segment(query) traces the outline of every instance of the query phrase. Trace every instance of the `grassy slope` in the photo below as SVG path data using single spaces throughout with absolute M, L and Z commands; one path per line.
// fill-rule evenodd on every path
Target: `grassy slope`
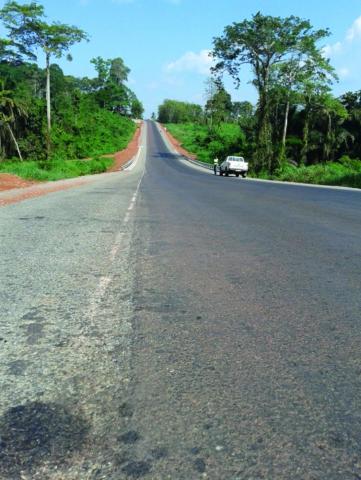
M 264 174 L 256 175 L 251 173 L 250 176 L 261 178 L 293 182 L 317 184 L 337 186 L 346 186 L 356 188 L 361 188 L 361 160 L 352 160 L 345 157 L 337 162 L 329 162 L 325 164 L 320 164 L 301 167 L 296 167 L 289 165 L 282 170 L 273 175 Z M 210 162 L 212 157 L 206 147 L 202 145 L 202 138 L 205 138 L 207 129 L 205 126 L 201 126 L 188 124 L 168 124 L 167 127 L 170 132 L 182 145 L 186 149 L 191 153 L 197 155 L 198 159 L 202 161 Z
M 129 119 L 118 117 L 106 111 L 98 120 L 105 120 L 109 121 L 95 126 L 92 121 L 82 129 L 77 137 L 58 131 L 54 132 L 53 146 L 56 151 L 54 157 L 50 162 L 42 161 L 29 161 L 19 162 L 19 160 L 0 162 L 0 173 L 10 173 L 29 180 L 51 181 L 105 172 L 113 163 L 114 159 L 99 157 L 100 155 L 122 150 L 126 147 L 131 140 L 136 129 L 136 125 Z M 77 155 L 80 157 L 97 156 L 90 160 L 67 160 Z
M 13 174 L 28 180 L 51 181 L 76 177 L 85 175 L 105 172 L 113 163 L 113 158 L 96 158 L 88 161 L 76 160 L 67 160 L 63 161 L 59 160 L 53 161 L 49 163 L 32 161 L 16 162 L 4 162 L 0 164 L 0 172 Z
M 203 141 L 207 136 L 208 132 L 206 126 L 196 125 L 191 124 L 187 123 L 188 124 L 167 124 L 166 127 L 171 134 L 181 143 L 182 147 L 186 149 L 189 153 L 197 155 L 197 158 L 201 161 L 209 163 L 213 160 L 208 151 L 203 145 Z

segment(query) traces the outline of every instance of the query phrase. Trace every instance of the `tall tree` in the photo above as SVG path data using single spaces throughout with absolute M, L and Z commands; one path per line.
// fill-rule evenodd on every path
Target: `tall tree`
M 286 141 L 290 108 L 292 102 L 297 102 L 300 98 L 300 93 L 306 85 L 310 85 L 310 83 L 317 84 L 319 89 L 321 87 L 327 88 L 333 79 L 337 78 L 333 68 L 328 61 L 324 57 L 321 50 L 315 49 L 310 52 L 308 44 L 301 43 L 298 51 L 288 59 L 275 67 L 273 74 L 273 80 L 274 88 L 278 89 L 284 100 L 285 108 L 279 162 L 282 165 L 286 160 Z
M 130 70 L 124 63 L 123 59 L 119 57 L 118 58 L 112 59 L 110 62 L 110 69 L 109 74 L 110 80 L 114 83 L 118 85 L 122 85 L 123 84 L 128 80 L 128 76 L 130 72 Z
M 23 106 L 18 102 L 12 98 L 12 92 L 9 90 L 5 90 L 4 82 L 0 80 L 0 152 L 1 150 L 1 139 L 6 137 L 8 135 L 10 136 L 11 140 L 14 145 L 20 160 L 23 161 L 23 159 L 17 139 L 11 126 L 16 123 L 17 118 L 26 117 L 26 112 Z
M 0 12 L 1 17 L 12 41 L 21 43 L 26 48 L 28 52 L 33 53 L 39 48 L 44 52 L 46 60 L 46 93 L 47 115 L 47 156 L 50 156 L 51 145 L 50 141 L 51 123 L 51 100 L 50 71 L 51 57 L 61 58 L 70 48 L 72 45 L 88 38 L 87 34 L 79 28 L 60 23 L 54 22 L 50 24 L 44 21 L 44 7 L 34 2 L 25 5 L 21 5 L 15 1 L 8 1 Z M 67 59 L 71 60 L 70 54 Z
M 231 96 L 225 89 L 222 84 L 217 84 L 217 88 L 213 95 L 207 100 L 205 107 L 205 112 L 206 116 L 212 119 L 211 123 L 211 127 L 215 124 L 219 124 L 220 122 L 224 122 L 229 121 L 232 116 L 232 111 L 233 107 L 232 103 Z
M 269 120 L 270 94 L 273 68 L 302 50 L 305 57 L 311 56 L 317 51 L 316 42 L 329 35 L 329 30 L 313 30 L 309 21 L 292 16 L 286 18 L 265 16 L 259 12 L 250 19 L 225 27 L 223 36 L 214 38 L 213 57 L 218 61 L 212 71 L 220 76 L 226 71 L 235 81 L 238 87 L 240 82 L 240 71 L 243 65 L 250 65 L 254 75 L 253 83 L 257 90 L 259 95 L 257 115 L 258 120 L 257 137 L 257 146 L 254 158 L 256 170 L 270 170 L 274 169 L 271 135 L 272 128 Z

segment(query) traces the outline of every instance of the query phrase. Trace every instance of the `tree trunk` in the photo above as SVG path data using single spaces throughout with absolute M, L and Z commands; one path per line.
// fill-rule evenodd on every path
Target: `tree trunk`
M 287 100 L 285 114 L 284 125 L 283 130 L 281 147 L 280 156 L 279 161 L 280 159 L 280 165 L 282 168 L 286 162 L 286 142 L 288 126 L 289 112 L 290 108 L 290 104 L 289 100 Z
M 303 144 L 301 152 L 301 162 L 300 160 L 301 165 L 305 165 L 307 162 L 308 149 L 309 137 L 309 112 L 307 106 L 306 109 L 306 113 L 304 126 L 303 131 Z
M 7 126 L 9 130 L 11 137 L 15 145 L 20 161 L 23 161 L 23 158 L 21 153 L 20 150 L 18 143 L 12 130 L 9 124 L 7 124 Z
M 289 113 L 290 107 L 290 103 L 288 99 L 286 106 L 285 115 L 283 132 L 282 141 L 282 146 L 285 151 L 286 144 L 286 141 L 288 126 Z
M 332 122 L 331 115 L 328 111 L 327 115 L 328 121 L 326 140 L 324 144 L 324 161 L 328 161 L 330 158 L 330 154 L 332 147 Z
M 50 83 L 50 53 L 46 53 L 46 93 L 47 115 L 47 136 L 46 140 L 47 146 L 47 156 L 48 160 L 49 160 L 51 152 L 51 136 L 50 138 L 51 132 L 51 106 Z

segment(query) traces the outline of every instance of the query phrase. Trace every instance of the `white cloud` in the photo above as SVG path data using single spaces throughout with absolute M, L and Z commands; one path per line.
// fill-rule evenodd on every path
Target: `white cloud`
M 333 44 L 327 44 L 322 50 L 323 54 L 327 59 L 338 54 L 343 53 L 348 50 L 347 45 L 351 44 L 357 39 L 361 38 L 361 16 L 359 16 L 352 24 L 350 28 L 349 28 L 343 41 L 339 41 Z
M 209 54 L 210 54 L 210 50 L 204 49 L 197 53 L 192 51 L 187 52 L 176 60 L 166 65 L 165 70 L 170 73 L 175 72 L 195 72 L 204 75 L 208 75 L 210 71 L 213 61 Z
M 341 79 L 345 79 L 345 78 L 349 77 L 351 72 L 350 72 L 349 68 L 345 67 L 342 67 L 337 71 L 338 75 Z
M 356 39 L 361 37 L 361 16 L 359 16 L 354 22 L 351 27 L 348 31 L 346 36 L 346 40 L 350 42 L 354 41 Z
M 332 56 L 341 52 L 342 50 L 342 44 L 341 42 L 337 42 L 334 44 L 329 44 L 325 46 L 322 50 L 323 54 L 326 58 L 330 58 Z

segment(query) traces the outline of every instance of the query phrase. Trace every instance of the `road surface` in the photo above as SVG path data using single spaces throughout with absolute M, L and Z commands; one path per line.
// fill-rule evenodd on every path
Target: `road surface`
M 91 183 L 0 208 L 1 279 L 0 363 L 2 384 L 0 392 L 0 479 L 115 479 L 306 480 L 361 480 L 361 192 L 275 184 L 217 177 L 186 164 L 168 151 L 155 125 L 148 121 L 138 161 L 131 171 L 95 176 Z

